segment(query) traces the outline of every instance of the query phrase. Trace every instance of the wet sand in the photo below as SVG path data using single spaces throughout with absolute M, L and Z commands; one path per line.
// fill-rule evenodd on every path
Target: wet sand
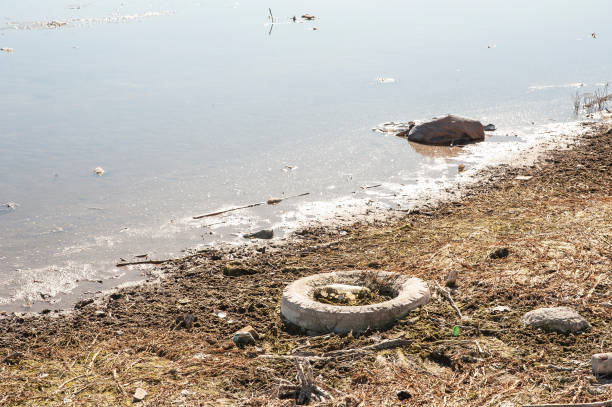
M 152 272 L 147 285 L 120 289 L 108 296 L 79 302 L 73 312 L 48 312 L 44 314 L 5 314 L 0 321 L 0 405 L 121 405 L 130 403 L 137 387 L 148 391 L 143 405 L 249 405 L 256 406 L 293 405 L 295 401 L 278 399 L 280 379 L 295 382 L 296 369 L 290 355 L 311 358 L 316 380 L 334 396 L 334 405 L 498 405 L 503 401 L 524 404 L 550 402 L 585 402 L 612 399 L 612 389 L 591 377 L 589 360 L 592 354 L 610 350 L 612 325 L 612 234 L 612 129 L 609 124 L 593 125 L 571 150 L 549 152 L 531 166 L 519 168 L 504 166 L 489 171 L 481 182 L 467 188 L 462 197 L 415 210 L 393 220 L 364 222 L 336 227 L 310 227 L 297 232 L 290 243 L 246 246 L 224 250 L 208 250 L 158 266 L 159 279 Z M 280 301 L 283 288 L 297 278 L 324 271 L 349 269 L 385 270 L 411 274 L 427 281 L 433 294 L 432 301 L 385 331 L 360 335 L 309 337 L 280 320 Z M 591 323 L 591 329 L 580 334 L 560 335 L 521 327 L 520 316 L 536 307 L 570 305 Z M 459 270 L 458 286 L 451 294 L 466 319 L 460 321 L 454 309 L 432 288 L 454 269 Z M 234 331 L 250 324 L 260 335 L 255 347 L 237 349 L 230 340 Z M 360 348 L 386 339 L 406 339 L 393 348 L 340 355 L 327 352 Z M 175 320 L 188 312 L 197 318 L 190 330 L 175 326 Z M 488 254 L 505 246 L 509 256 L 494 260 Z M 398 401 L 397 390 L 406 390 L 409 400 Z M 491 306 L 509 306 L 508 312 L 491 312 Z M 453 326 L 460 325 L 460 336 L 452 337 Z

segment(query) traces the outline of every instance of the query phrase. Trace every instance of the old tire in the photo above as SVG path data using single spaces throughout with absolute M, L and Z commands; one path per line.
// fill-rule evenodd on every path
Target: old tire
M 319 274 L 299 279 L 287 286 L 283 293 L 281 308 L 282 317 L 288 322 L 304 329 L 311 334 L 327 333 L 332 332 L 340 334 L 352 331 L 356 333 L 371 329 L 380 329 L 388 327 L 414 309 L 427 303 L 431 297 L 427 284 L 420 279 L 396 273 L 380 271 L 366 271 L 354 270 Z M 339 306 L 321 303 L 315 300 L 313 296 L 316 288 L 335 283 L 339 283 L 359 285 L 367 285 L 373 278 L 379 284 L 389 290 L 394 297 L 390 300 L 376 304 L 361 306 Z

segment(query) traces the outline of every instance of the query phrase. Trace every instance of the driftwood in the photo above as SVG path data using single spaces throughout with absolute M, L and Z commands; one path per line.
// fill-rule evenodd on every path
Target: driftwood
M 524 407 L 608 407 L 612 406 L 612 400 L 605 401 L 588 403 L 579 403 L 557 404 L 540 404 L 528 405 L 524 405 Z
M 312 367 L 307 359 L 301 361 L 298 359 L 294 360 L 297 371 L 297 378 L 298 384 L 295 385 L 285 380 L 282 380 L 278 392 L 278 397 L 282 399 L 292 398 L 296 400 L 296 404 L 301 405 L 307 404 L 312 400 L 318 402 L 328 401 L 333 399 L 333 396 L 327 391 L 323 389 L 315 383 Z
M 129 262 L 121 262 L 116 264 L 116 267 L 122 267 L 130 265 L 152 264 L 163 264 L 171 261 L 175 259 L 166 259 L 164 260 L 148 260 Z

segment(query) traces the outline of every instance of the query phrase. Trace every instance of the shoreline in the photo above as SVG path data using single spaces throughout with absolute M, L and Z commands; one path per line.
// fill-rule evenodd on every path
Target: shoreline
M 213 249 L 160 266 L 166 275 L 147 284 L 117 290 L 103 298 L 82 302 L 71 312 L 3 316 L 0 320 L 0 364 L 7 379 L 0 386 L 6 405 L 62 404 L 68 398 L 73 405 L 126 404 L 137 387 L 148 391 L 144 404 L 169 405 L 172 399 L 185 405 L 294 405 L 278 398 L 278 377 L 292 382 L 296 367 L 284 355 L 320 356 L 326 352 L 358 348 L 386 339 L 403 338 L 409 342 L 395 349 L 373 352 L 357 359 L 312 361 L 320 382 L 341 392 L 335 395 L 339 405 L 399 405 L 395 391 L 406 390 L 412 395 L 403 405 L 497 405 L 504 400 L 510 403 L 601 401 L 612 398 L 612 387 L 592 380 L 588 372 L 590 355 L 612 347 L 605 334 L 611 331 L 612 282 L 608 276 L 612 266 L 612 195 L 612 130 L 607 123 L 593 124 L 573 148 L 548 151 L 543 159 L 522 167 L 497 167 L 475 185 L 469 186 L 458 196 L 386 221 L 359 222 L 337 229 L 314 226 L 298 231 L 294 240 L 280 247 L 234 247 L 223 253 Z M 458 322 L 453 309 L 439 295 L 388 330 L 360 335 L 306 337 L 282 324 L 279 317 L 280 294 L 285 285 L 297 278 L 329 270 L 357 268 L 406 272 L 425 279 L 431 287 L 451 269 L 460 269 L 459 286 L 452 296 L 469 320 Z M 593 326 L 587 333 L 564 336 L 522 328 L 518 322 L 524 312 L 546 304 L 574 306 Z M 251 324 L 261 335 L 256 348 L 236 349 L 230 341 L 232 332 Z M 191 330 L 172 329 L 175 319 L 186 313 L 196 315 L 196 322 Z M 508 258 L 491 260 L 487 253 L 502 246 L 510 248 Z M 496 304 L 510 307 L 509 313 L 493 314 L 487 310 Z M 449 333 L 454 324 L 462 325 L 461 337 L 453 338 Z M 245 275 L 230 276 L 227 269 L 245 269 Z M 280 357 L 262 359 L 262 354 Z
M 457 163 L 466 164 L 466 170 L 449 178 L 445 175 L 440 179 L 432 178 L 421 184 L 406 185 L 388 180 L 379 184 L 379 188 L 359 197 L 349 195 L 337 197 L 330 200 L 301 202 L 296 206 L 289 206 L 283 215 L 269 213 L 270 228 L 281 234 L 270 241 L 243 241 L 228 236 L 244 230 L 244 225 L 236 225 L 234 229 L 223 232 L 226 240 L 204 244 L 182 250 L 184 255 L 168 258 L 153 255 L 151 263 L 163 264 L 191 256 L 200 252 L 217 251 L 224 253 L 237 247 L 281 247 L 294 244 L 296 231 L 313 227 L 320 227 L 336 230 L 358 223 L 391 222 L 401 218 L 406 213 L 420 208 L 433 207 L 447 200 L 461 199 L 465 191 L 476 190 L 495 173 L 505 171 L 505 167 L 518 168 L 532 165 L 541 155 L 551 151 L 571 148 L 580 138 L 585 128 L 597 121 L 575 121 L 513 129 L 510 133 L 520 133 L 524 139 L 518 144 L 497 142 L 468 145 L 445 158 L 445 165 L 451 173 Z M 29 298 L 44 298 L 34 301 L 27 300 L 27 306 L 20 304 L 18 299 L 3 304 L 3 312 L 39 312 L 71 309 L 75 303 L 87 298 L 107 295 L 117 289 L 146 283 L 156 275 L 156 270 L 143 263 L 143 267 L 115 268 L 115 277 L 99 281 L 95 275 L 73 283 L 74 287 L 67 292 L 47 279 L 32 277 L 36 283 L 30 287 L 16 290 Z M 212 230 L 226 223 L 233 224 L 233 217 L 256 220 L 261 218 L 257 213 L 245 214 L 241 211 L 226 218 L 223 222 L 218 222 L 219 218 L 212 218 Z M 193 222 L 191 217 L 177 220 L 182 224 Z M 493 132 L 488 137 L 501 135 Z M 96 281 L 104 286 L 97 287 Z M 420 146 L 425 149 L 430 146 Z

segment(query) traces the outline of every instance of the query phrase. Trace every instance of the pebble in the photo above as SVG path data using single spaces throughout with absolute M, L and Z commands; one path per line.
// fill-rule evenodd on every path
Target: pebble
M 259 336 L 252 326 L 249 325 L 245 327 L 234 333 L 232 340 L 237 347 L 242 348 L 248 345 L 255 345 L 255 340 L 259 338 Z
M 511 308 L 507 306 L 501 305 L 497 305 L 499 306 L 495 306 L 488 309 L 490 313 L 494 313 L 509 312 L 511 311 Z
M 193 314 L 188 313 L 183 315 L 176 318 L 175 322 L 175 326 L 176 328 L 180 328 L 191 329 L 193 326 L 194 321 L 195 323 L 196 318 Z
M 137 388 L 134 393 L 134 394 L 133 398 L 134 402 L 138 402 L 143 401 L 146 396 L 147 396 L 147 392 L 143 389 L 141 388 Z
M 232 339 L 234 343 L 238 348 L 242 348 L 248 345 L 253 345 L 255 344 L 255 340 L 251 334 L 252 333 L 246 332 L 238 332 L 240 333 L 235 333 Z
M 412 395 L 409 391 L 405 390 L 401 390 L 397 392 L 397 396 L 398 400 L 402 401 L 410 399 L 412 396 Z
M 499 248 L 497 249 L 491 253 L 490 253 L 489 257 L 492 259 L 499 259 L 507 257 L 509 254 L 509 249 L 507 248 Z
M 595 377 L 598 377 L 604 375 L 612 374 L 612 352 L 607 353 L 601 353 L 593 355 L 591 360 L 592 368 L 593 373 Z

